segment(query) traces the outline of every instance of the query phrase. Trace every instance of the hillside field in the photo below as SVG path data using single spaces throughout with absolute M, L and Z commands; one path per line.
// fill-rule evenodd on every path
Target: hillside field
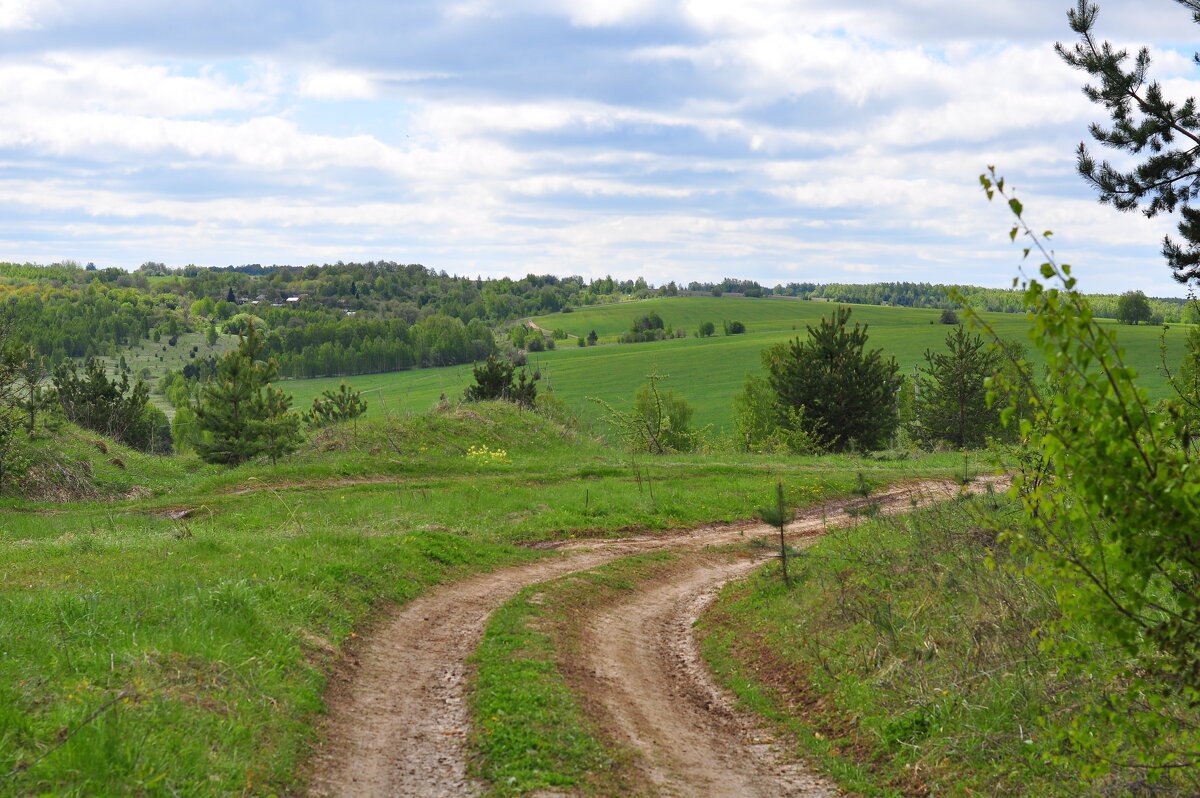
M 534 321 L 543 328 L 584 336 L 594 329 L 603 345 L 580 349 L 573 339 L 558 342 L 559 349 L 530 355 L 530 364 L 542 371 L 541 390 L 548 389 L 586 420 L 598 419 L 602 411 L 586 398 L 597 397 L 622 408 L 652 369 L 670 377 L 663 385 L 688 399 L 695 409 L 694 426 L 712 425 L 716 432 L 730 427 L 732 397 L 740 391 L 747 372 L 761 372 L 760 352 L 769 346 L 805 334 L 805 326 L 832 312 L 832 303 L 777 299 L 674 297 L 595 307 L 537 317 Z M 472 380 L 470 366 L 345 377 L 354 388 L 364 391 L 370 414 L 422 412 L 443 396 L 456 400 Z M 869 324 L 870 344 L 897 358 L 903 373 L 911 375 L 926 349 L 941 349 L 949 327 L 938 324 L 939 310 L 857 305 L 850 320 Z M 1160 327 L 1119 326 L 1111 322 L 1126 350 L 1129 364 L 1135 367 L 1155 402 L 1171 391 L 1160 369 Z M 683 328 L 690 337 L 642 344 L 608 345 L 635 319 L 656 311 L 669 329 Z M 306 408 L 320 391 L 337 387 L 342 377 L 286 382 L 299 408 Z M 1001 336 L 1024 341 L 1027 324 L 1024 314 L 983 313 Z M 719 331 L 723 320 L 744 322 L 748 332 L 738 336 L 694 337 L 701 321 L 713 321 Z M 1167 362 L 1173 366 L 1182 359 L 1183 327 L 1175 324 L 1167 333 Z

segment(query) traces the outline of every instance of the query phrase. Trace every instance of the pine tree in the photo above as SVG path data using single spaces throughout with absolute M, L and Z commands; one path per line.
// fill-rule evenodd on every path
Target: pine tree
M 32 437 L 36 426 L 37 414 L 47 408 L 52 400 L 51 395 L 40 386 L 47 376 L 44 360 L 31 346 L 27 352 L 22 366 L 20 370 L 21 378 L 24 386 L 21 406 L 26 414 L 26 424 L 27 434 Z
M 204 385 L 192 409 L 201 435 L 196 442 L 196 451 L 207 462 L 236 465 L 263 454 L 270 456 L 273 460 L 296 449 L 300 443 L 299 418 L 290 412 L 291 397 L 269 384 L 278 376 L 278 367 L 274 360 L 261 361 L 262 345 L 253 324 L 249 323 L 237 349 L 229 352 L 218 362 L 215 374 Z
M 261 447 L 261 453 L 269 457 L 273 465 L 282 457 L 292 453 L 297 449 L 302 439 L 300 431 L 301 418 L 298 414 L 290 412 L 291 396 L 268 383 L 264 389 L 262 397 L 263 417 L 255 425 Z
M 83 376 L 79 376 L 75 363 L 66 359 L 55 368 L 53 379 L 59 401 L 67 418 L 73 423 L 111 437 L 141 451 L 150 451 L 154 444 L 154 419 L 149 412 L 149 386 L 139 377 L 131 386 L 128 374 L 122 373 L 119 379 L 109 379 L 102 364 L 93 357 L 85 360 Z
M 812 434 L 823 448 L 839 452 L 851 448 L 872 449 L 884 445 L 898 425 L 895 396 L 900 384 L 895 359 L 883 360 L 881 349 L 866 351 L 867 325 L 855 324 L 853 330 L 845 329 L 852 310 L 847 307 L 839 307 L 832 318 L 823 317 L 817 327 L 808 326 L 808 341 L 795 340 L 764 350 L 763 357 L 771 387 L 776 393 L 781 414 L 793 413 L 802 415 Z M 789 420 L 781 417 L 781 425 Z
M 1065 62 L 1098 80 L 1099 86 L 1087 85 L 1082 90 L 1090 100 L 1104 107 L 1111 118 L 1113 127 L 1107 129 L 1095 123 L 1091 127 L 1092 137 L 1103 146 L 1144 159 L 1130 171 L 1122 171 L 1106 161 L 1098 163 L 1082 142 L 1077 149 L 1077 170 L 1098 192 L 1100 201 L 1126 211 L 1141 207 L 1147 217 L 1180 210 L 1178 229 L 1184 243 L 1180 244 L 1165 236 L 1161 251 L 1177 282 L 1200 281 L 1200 210 L 1189 206 L 1200 194 L 1200 116 L 1195 99 L 1190 97 L 1180 104 L 1167 100 L 1158 81 L 1146 83 L 1151 61 L 1148 48 L 1141 48 L 1130 69 L 1126 50 L 1114 50 L 1108 42 L 1097 43 L 1093 33 L 1099 7 L 1084 0 L 1078 0 L 1078 6 L 1068 12 L 1069 25 L 1081 40 L 1071 48 L 1056 43 L 1056 50 Z M 1200 24 L 1200 0 L 1176 0 L 1192 11 L 1194 20 Z
M 366 412 L 367 402 L 362 399 L 361 391 L 355 391 L 343 380 L 337 391 L 327 390 L 313 400 L 312 408 L 305 418 L 310 427 L 317 427 L 356 418 Z
M 995 375 L 1000 366 L 1000 353 L 987 345 L 980 335 L 968 333 L 961 325 L 946 335 L 947 352 L 925 351 L 927 366 L 921 370 L 920 389 L 917 402 L 918 435 L 926 444 L 944 440 L 958 447 L 980 446 L 985 443 L 987 435 L 998 429 L 1001 405 L 987 406 L 985 380 Z
M 540 378 L 540 373 L 536 372 L 530 377 L 524 368 L 520 370 L 518 382 L 514 382 L 515 367 L 511 362 L 490 354 L 484 364 L 475 367 L 473 372 L 476 384 L 467 387 L 464 394 L 465 401 L 506 400 L 531 408 L 534 404 L 537 392 L 536 383 Z

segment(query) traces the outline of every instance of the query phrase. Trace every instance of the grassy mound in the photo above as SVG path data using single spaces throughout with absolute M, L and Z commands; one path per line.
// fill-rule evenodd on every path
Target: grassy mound
M 64 422 L 51 432 L 40 428 L 34 437 L 28 439 L 21 433 L 15 450 L 16 472 L 7 475 L 0 494 L 5 497 L 33 502 L 60 503 L 128 498 L 134 499 L 160 495 L 191 479 L 218 472 L 194 458 L 161 456 L 139 452 L 98 434 Z

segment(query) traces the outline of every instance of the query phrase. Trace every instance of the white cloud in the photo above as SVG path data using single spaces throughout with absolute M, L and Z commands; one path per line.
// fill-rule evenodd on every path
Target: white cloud
M 204 116 L 223 111 L 245 111 L 263 106 L 268 100 L 267 95 L 232 84 L 212 74 L 189 76 L 166 66 L 132 62 L 126 54 L 108 54 L 100 56 L 58 52 L 47 54 L 31 63 L 0 63 L 0 104 L 9 109 L 20 108 L 52 113 L 90 109 L 167 117 Z
M 586 27 L 596 27 L 620 25 L 626 25 L 650 18 L 661 11 L 661 4 L 648 0 L 570 0 L 562 4 L 564 10 L 574 24 Z
M 374 28 L 392 24 L 366 4 L 355 14 L 315 14 L 322 26 L 264 36 L 258 50 L 180 37 L 179 55 L 170 40 L 80 48 L 65 37 L 52 48 L 1 59 L 0 197 L 13 232 L 0 240 L 0 260 L 49 252 L 91 260 L 90 245 L 129 265 L 174 252 L 181 262 L 273 262 L 393 257 L 475 272 L 633 273 L 653 266 L 655 279 L 690 279 L 756 269 L 761 279 L 862 279 L 903 273 L 906 279 L 992 278 L 1015 264 L 1003 209 L 986 205 L 974 179 L 991 162 L 1019 183 L 1032 214 L 1107 279 L 1142 250 L 1150 259 L 1170 219 L 1147 220 L 1101 207 L 1073 175 L 1073 147 L 1100 112 L 1079 94 L 1082 76 L 1063 65 L 1049 48 L 1054 38 L 1070 40 L 1060 10 L 1035 0 L 1002 4 L 948 0 L 743 0 L 462 0 L 407 28 L 403 47 L 379 47 Z M 31 29 L 53 42 L 56 23 L 86 11 L 87 2 L 47 4 L 0 0 L 0 30 Z M 1200 94 L 1188 54 L 1158 45 L 1154 69 L 1172 95 Z M 156 4 L 113 2 L 113 14 L 155 30 Z M 1108 0 L 1101 22 L 1126 35 L 1134 4 Z M 525 37 L 550 30 L 545 50 L 566 59 L 557 76 L 534 40 L 504 41 L 518 26 Z M 357 43 L 352 53 L 323 45 L 329 37 Z
M 362 73 L 339 70 L 330 70 L 306 74 L 300 77 L 298 92 L 303 97 L 324 100 L 361 99 L 372 99 L 378 96 L 378 87 L 372 78 Z
M 0 0 L 0 31 L 35 30 L 42 27 L 42 19 L 53 15 L 56 10 L 56 4 L 51 0 Z

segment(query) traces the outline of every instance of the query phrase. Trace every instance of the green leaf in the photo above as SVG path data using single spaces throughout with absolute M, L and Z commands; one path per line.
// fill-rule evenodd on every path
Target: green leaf
M 1015 215 L 1019 217 L 1023 210 L 1023 205 L 1015 198 L 1009 199 L 1009 206 L 1012 211 Z

